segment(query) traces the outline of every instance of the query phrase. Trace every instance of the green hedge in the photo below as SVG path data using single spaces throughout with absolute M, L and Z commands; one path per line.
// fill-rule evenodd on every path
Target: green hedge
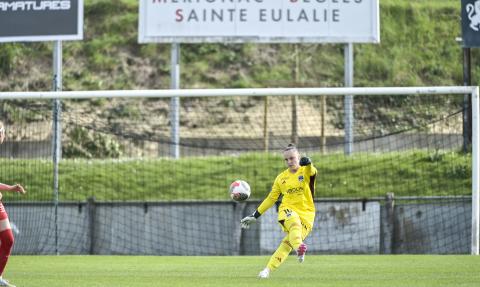
M 83 201 L 92 196 L 101 201 L 160 200 L 228 200 L 228 186 L 234 179 L 243 179 L 250 183 L 252 190 L 252 198 L 262 198 L 267 194 L 276 175 L 284 169 L 282 157 L 276 155 L 259 153 L 251 153 L 233 157 L 211 157 L 183 158 L 178 160 L 166 159 L 70 160 L 62 160 L 60 164 L 60 201 Z M 313 153 L 312 158 L 319 171 L 316 197 L 351 197 L 366 198 L 376 196 L 384 196 L 388 192 L 394 192 L 396 196 L 467 195 L 471 193 L 471 156 L 453 152 L 442 152 L 413 151 L 381 154 L 361 153 L 346 157 L 342 154 L 322 155 Z M 9 183 L 19 182 L 26 186 L 29 194 L 22 200 L 52 201 L 53 171 L 52 162 L 45 160 L 23 160 L 3 159 L 0 161 L 2 182 Z M 6 200 L 20 200 L 19 195 L 6 195 Z

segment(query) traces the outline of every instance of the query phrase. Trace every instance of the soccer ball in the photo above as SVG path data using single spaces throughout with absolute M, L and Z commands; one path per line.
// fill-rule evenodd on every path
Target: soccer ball
M 235 201 L 243 201 L 249 198 L 251 192 L 249 184 L 245 181 L 241 180 L 235 180 L 235 181 L 231 183 L 229 190 L 230 194 L 230 197 Z

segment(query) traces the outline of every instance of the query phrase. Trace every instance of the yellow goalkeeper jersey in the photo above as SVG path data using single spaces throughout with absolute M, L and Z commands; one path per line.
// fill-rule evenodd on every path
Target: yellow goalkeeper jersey
M 318 170 L 312 164 L 305 166 L 301 166 L 296 173 L 293 173 L 288 169 L 279 174 L 275 180 L 270 193 L 260 205 L 257 210 L 261 215 L 263 213 L 275 204 L 280 195 L 283 195 L 282 203 L 279 208 L 278 216 L 278 220 L 285 220 L 289 210 L 295 211 L 299 216 L 302 222 L 310 228 L 312 228 L 315 216 L 315 208 L 313 199 L 315 190 L 315 178 Z

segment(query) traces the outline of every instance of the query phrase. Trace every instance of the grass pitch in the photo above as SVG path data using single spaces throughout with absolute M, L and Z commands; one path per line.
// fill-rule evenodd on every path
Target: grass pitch
M 390 256 L 384 255 L 318 256 L 307 256 L 305 263 L 301 264 L 297 263 L 294 256 L 290 256 L 284 264 L 266 280 L 256 278 L 259 271 L 263 268 L 269 257 L 265 256 L 197 257 L 137 256 L 11 256 L 4 277 L 18 286 L 47 286 L 51 287 L 60 286 L 100 286 L 104 287 L 135 286 L 298 286 L 383 286 L 480 286 L 480 256 L 457 255 L 400 255 Z

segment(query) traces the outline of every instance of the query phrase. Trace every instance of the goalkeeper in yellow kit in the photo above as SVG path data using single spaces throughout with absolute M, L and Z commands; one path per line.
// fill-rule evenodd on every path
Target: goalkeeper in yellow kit
M 253 214 L 246 217 L 241 220 L 241 224 L 242 228 L 248 228 L 250 224 L 254 223 L 258 217 L 274 205 L 281 194 L 283 198 L 278 211 L 278 221 L 286 235 L 282 240 L 280 245 L 270 259 L 266 267 L 259 274 L 259 278 L 268 278 L 271 272 L 278 268 L 285 260 L 292 250 L 296 250 L 299 262 L 303 262 L 307 247 L 305 243 L 303 242 L 312 229 L 315 215 L 314 197 L 315 185 L 315 178 L 318 172 L 307 156 L 300 159 L 299 153 L 295 145 L 291 144 L 283 151 L 284 160 L 289 168 L 282 172 L 276 177 L 271 191 Z

